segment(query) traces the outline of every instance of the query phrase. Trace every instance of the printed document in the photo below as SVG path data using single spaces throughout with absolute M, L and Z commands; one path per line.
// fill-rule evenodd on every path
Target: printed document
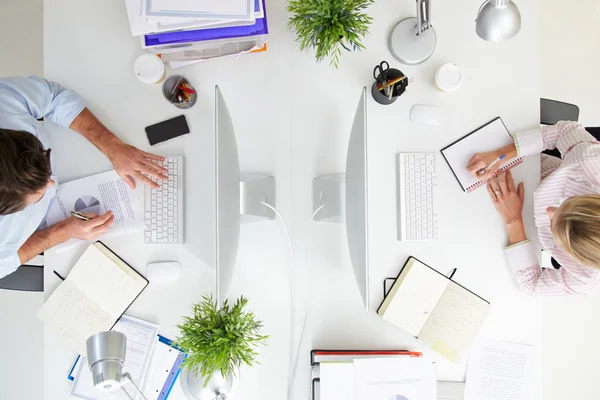
M 534 365 L 535 346 L 502 341 L 480 341 L 473 346 L 469 356 L 464 400 L 528 400 Z

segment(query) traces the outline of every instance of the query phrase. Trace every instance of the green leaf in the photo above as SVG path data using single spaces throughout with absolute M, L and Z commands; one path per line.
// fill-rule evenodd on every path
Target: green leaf
M 182 365 L 182 369 L 207 378 L 218 371 L 224 376 L 234 373 L 236 368 L 243 364 L 251 366 L 257 363 L 256 359 L 258 355 L 256 347 L 265 343 L 269 336 L 259 335 L 263 324 L 257 320 L 253 312 L 244 310 L 249 300 L 242 296 L 232 305 L 226 300 L 219 309 L 211 296 L 203 296 L 202 301 L 192 306 L 192 316 L 183 316 L 183 323 L 177 326 L 180 331 L 180 336 L 173 343 L 189 355 Z
M 363 12 L 375 0 L 288 0 L 288 11 L 292 14 L 287 25 L 289 29 L 295 31 L 302 51 L 311 48 L 315 49 L 315 56 L 318 63 L 326 58 L 330 58 L 330 65 L 338 68 L 342 48 L 348 51 L 359 50 L 365 48 L 360 41 L 369 33 L 368 29 L 373 19 Z

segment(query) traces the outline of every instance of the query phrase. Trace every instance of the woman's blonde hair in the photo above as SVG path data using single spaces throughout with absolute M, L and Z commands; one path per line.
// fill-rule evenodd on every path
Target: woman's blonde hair
M 600 269 L 600 195 L 583 195 L 569 198 L 558 209 L 552 220 L 552 231 L 556 244 L 571 255 L 571 256 L 584 265 Z

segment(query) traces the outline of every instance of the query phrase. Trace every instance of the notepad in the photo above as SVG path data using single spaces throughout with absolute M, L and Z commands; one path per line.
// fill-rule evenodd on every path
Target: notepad
M 497 118 L 465 136 L 441 150 L 441 152 L 464 191 L 471 192 L 480 187 L 486 184 L 489 180 L 479 180 L 468 172 L 466 167 L 475 153 L 488 152 L 504 147 L 513 143 L 513 139 L 500 117 Z M 509 170 L 522 162 L 522 157 L 516 157 L 503 161 L 497 165 L 497 169 L 504 171 Z
M 67 278 L 54 292 L 38 312 L 38 317 L 49 327 L 57 333 L 76 351 L 82 355 L 86 355 L 86 342 L 88 338 L 98 332 L 110 330 L 129 306 L 139 295 L 147 285 L 148 281 L 122 260 L 101 242 L 96 242 L 88 247 L 72 269 Z
M 488 315 L 491 307 L 487 301 L 465 288 L 413 257 L 410 257 L 400 272 L 394 284 L 377 311 L 383 319 L 406 331 L 452 362 L 460 360 L 472 343 Z

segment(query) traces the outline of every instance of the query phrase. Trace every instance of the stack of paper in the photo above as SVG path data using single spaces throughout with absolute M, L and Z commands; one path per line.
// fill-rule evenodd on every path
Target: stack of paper
M 375 399 L 388 400 L 435 400 L 437 385 L 435 373 L 435 364 L 430 360 L 419 357 L 397 357 L 393 358 L 372 358 L 356 359 L 352 362 L 342 363 L 321 363 L 320 370 L 320 400 L 371 400 Z
M 211 58 L 242 54 L 255 51 L 265 51 L 268 32 L 264 0 L 230 0 L 225 2 L 210 0 L 125 0 L 132 36 L 140 36 L 142 47 L 151 53 L 158 54 L 174 68 L 188 63 Z

